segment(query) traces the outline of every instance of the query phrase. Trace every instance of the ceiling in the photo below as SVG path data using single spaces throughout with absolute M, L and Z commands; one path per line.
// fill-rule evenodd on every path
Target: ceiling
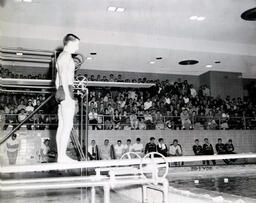
M 242 72 L 244 78 L 256 78 L 256 21 L 245 21 L 240 18 L 241 13 L 248 9 L 256 7 L 256 0 L 179 0 L 69 0 L 34 0 L 30 3 L 21 3 L 16 0 L 2 0 L 0 4 L 0 43 L 6 47 L 18 47 L 38 49 L 54 49 L 61 44 L 62 37 L 67 33 L 77 34 L 81 39 L 81 47 L 80 52 L 89 57 L 91 51 L 98 54 L 91 60 L 87 60 L 82 68 L 88 69 L 145 72 L 198 75 L 210 70 L 238 72 Z M 200 62 L 195 65 L 181 66 L 177 62 L 187 59 L 194 59 Z M 106 11 L 109 6 L 125 8 L 123 13 L 112 12 Z M 205 21 L 191 21 L 190 16 L 205 16 Z M 164 58 L 151 65 L 150 61 L 155 61 L 156 56 Z M 222 62 L 216 65 L 214 61 Z M 208 69 L 206 65 L 213 65 Z

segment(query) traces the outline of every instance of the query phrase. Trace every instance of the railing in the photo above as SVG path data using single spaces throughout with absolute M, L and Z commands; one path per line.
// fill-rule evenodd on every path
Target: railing
M 110 115 L 98 115 L 94 119 L 89 117 L 89 129 L 92 130 L 139 130 L 163 130 L 167 129 L 176 130 L 218 130 L 223 129 L 246 130 L 256 130 L 256 117 L 220 117 L 198 116 L 191 117 L 187 120 L 183 120 L 178 116 L 146 116 L 146 120 L 143 114 L 131 119 L 129 115 L 127 116 L 122 116 L 118 119 L 114 119 L 114 117 Z M 29 130 L 47 130 L 45 129 L 53 130 L 57 129 L 58 123 L 58 119 L 56 114 L 35 114 L 28 122 L 24 124 L 21 128 L 25 128 Z M 19 124 L 18 117 L 19 114 L 1 114 L 2 119 L 0 128 L 4 130 L 15 127 Z M 79 124 L 80 116 L 76 115 L 74 119 L 74 128 L 78 128 Z

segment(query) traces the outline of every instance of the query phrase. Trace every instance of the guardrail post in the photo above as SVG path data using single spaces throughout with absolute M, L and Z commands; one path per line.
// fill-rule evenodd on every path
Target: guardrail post
M 142 201 L 143 203 L 147 203 L 148 202 L 147 191 L 147 187 L 148 186 L 144 185 L 142 187 Z
M 95 193 L 96 195 L 95 191 L 95 187 L 91 187 L 91 203 L 95 203 Z
M 110 203 L 110 187 L 107 183 L 103 188 L 104 188 L 104 203 Z

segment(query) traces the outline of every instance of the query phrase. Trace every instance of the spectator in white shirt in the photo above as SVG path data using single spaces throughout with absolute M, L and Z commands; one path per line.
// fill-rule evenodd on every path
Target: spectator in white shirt
M 8 139 L 6 143 L 7 150 L 7 154 L 9 162 L 9 165 L 15 165 L 16 163 L 17 158 L 19 149 L 20 147 L 20 143 L 18 139 L 17 138 L 17 134 L 13 134 L 11 137 L 11 138 Z
M 148 110 L 151 106 L 152 108 L 152 101 L 150 101 L 149 97 L 145 103 L 144 101 L 144 110 Z
M 190 86 L 190 91 L 192 98 L 195 98 L 197 94 L 197 92 L 194 88 L 192 84 Z
M 169 152 L 170 156 L 182 156 L 183 154 L 181 145 L 179 144 L 177 139 L 174 139 L 173 142 L 174 143 L 170 145 Z M 181 164 L 176 162 L 173 164 L 178 165 L 179 165 Z M 183 162 L 181 162 L 182 166 L 183 164 Z
M 135 142 L 132 146 L 132 151 L 136 153 L 142 157 L 143 157 L 144 153 L 144 147 L 142 143 L 141 144 L 141 140 L 142 139 L 138 138 L 136 140 L 136 144 Z
M 125 151 L 125 149 L 124 145 L 123 145 L 121 140 L 117 140 L 117 144 L 114 146 L 115 154 L 116 159 L 120 159 L 124 153 Z
M 34 108 L 32 104 L 32 100 L 30 100 L 32 99 L 28 100 L 28 107 L 27 105 L 25 109 L 27 113 L 32 113 L 30 112 L 34 111 Z
M 88 147 L 88 153 L 90 160 L 99 160 L 99 156 L 98 145 L 97 147 L 96 142 L 95 140 L 91 140 L 91 143 Z
M 130 152 L 133 150 L 133 147 L 131 143 L 131 139 L 127 139 L 127 142 L 125 146 L 124 145 L 125 153 Z
M 95 130 L 97 128 L 98 120 L 98 115 L 95 108 L 93 108 L 91 112 L 90 111 L 88 117 L 89 115 L 89 124 L 93 125 L 92 126 L 92 130 Z
M 41 163 L 47 163 L 49 160 L 50 144 L 50 140 L 49 139 L 45 139 L 42 146 L 40 150 L 40 157 Z

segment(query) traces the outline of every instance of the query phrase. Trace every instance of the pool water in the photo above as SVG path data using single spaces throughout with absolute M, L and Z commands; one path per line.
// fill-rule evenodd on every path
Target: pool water
M 253 175 L 242 175 L 230 177 L 224 176 L 212 177 L 214 176 L 203 178 L 199 177 L 201 178 L 196 177 L 188 179 L 184 179 L 182 180 L 180 179 L 172 180 L 168 183 L 172 186 L 176 188 L 189 190 L 195 188 L 205 189 L 207 190 L 220 192 L 235 195 L 256 199 L 256 174 Z

